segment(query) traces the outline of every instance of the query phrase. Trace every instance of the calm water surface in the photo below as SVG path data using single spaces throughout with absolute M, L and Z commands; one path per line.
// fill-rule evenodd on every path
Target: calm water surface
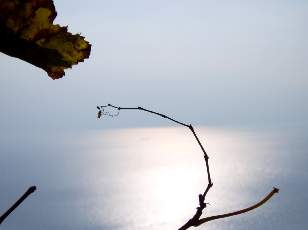
M 189 130 L 182 128 L 152 128 L 121 129 L 67 134 L 11 135 L 1 137 L 0 146 L 0 210 L 5 210 L 30 185 L 34 184 L 38 186 L 38 190 L 6 220 L 0 229 L 11 230 L 23 229 L 40 230 L 81 230 L 86 229 L 93 230 L 104 229 L 109 230 L 134 229 L 157 230 L 178 229 L 195 211 L 198 201 L 197 196 L 207 185 L 205 166 L 201 152 Z M 209 207 L 206 214 L 211 215 L 220 214 L 248 206 L 259 200 L 276 186 L 281 189 L 280 193 L 264 206 L 248 214 L 211 222 L 199 228 L 211 230 L 234 229 L 306 229 L 308 225 L 308 172 L 307 168 L 308 160 L 307 148 L 308 134 L 304 129 L 280 130 L 262 130 L 196 127 L 198 134 L 205 145 L 210 157 L 210 164 L 214 185 L 208 196 Z

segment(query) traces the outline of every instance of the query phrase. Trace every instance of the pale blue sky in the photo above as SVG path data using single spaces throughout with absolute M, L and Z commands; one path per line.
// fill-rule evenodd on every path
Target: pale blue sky
M 96 105 L 110 103 L 122 106 L 142 106 L 166 113 L 188 122 L 205 125 L 250 125 L 254 126 L 290 124 L 290 125 L 307 124 L 308 110 L 306 105 L 308 97 L 308 26 L 308 2 L 300 0 L 254 1 L 221 1 L 191 0 L 149 1 L 139 0 L 91 1 L 55 0 L 55 4 L 58 12 L 56 23 L 69 26 L 69 30 L 75 33 L 81 32 L 93 45 L 90 59 L 68 70 L 65 77 L 60 80 L 53 81 L 41 70 L 22 61 L 0 54 L 0 104 L 1 108 L 0 125 L 2 132 L 19 130 L 60 129 L 83 129 L 102 128 L 108 126 L 127 126 L 162 124 L 160 120 L 147 119 L 144 115 L 128 114 L 115 121 L 99 122 L 95 119 Z

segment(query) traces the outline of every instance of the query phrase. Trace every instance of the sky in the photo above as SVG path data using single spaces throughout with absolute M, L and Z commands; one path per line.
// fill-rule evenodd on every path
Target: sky
M 81 33 L 93 45 L 90 58 L 68 70 L 63 79 L 52 81 L 45 72 L 23 61 L 0 54 L 0 125 L 2 134 L 46 130 L 77 130 L 100 129 L 112 127 L 127 127 L 165 125 L 169 123 L 143 115 L 130 112 L 118 119 L 98 124 L 96 117 L 96 106 L 110 103 L 120 106 L 141 106 L 170 115 L 188 123 L 210 126 L 222 125 L 233 126 L 278 126 L 283 125 L 298 126 L 307 124 L 308 110 L 306 104 L 308 97 L 308 28 L 306 24 L 308 20 L 308 2 L 303 0 L 214 1 L 208 0 L 172 0 L 168 1 L 120 0 L 66 1 L 54 0 L 58 15 L 54 23 L 68 26 L 72 33 Z

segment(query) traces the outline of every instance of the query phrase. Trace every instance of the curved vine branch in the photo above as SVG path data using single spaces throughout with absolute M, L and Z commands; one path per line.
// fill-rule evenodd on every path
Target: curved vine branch
M 97 106 L 98 112 L 98 119 L 103 115 L 114 117 L 119 115 L 120 110 L 137 110 L 142 111 L 156 115 L 166 119 L 183 126 L 189 129 L 193 135 L 201 150 L 202 151 L 206 166 L 207 176 L 208 183 L 203 193 L 198 196 L 199 201 L 199 205 L 195 213 L 192 218 L 191 218 L 181 227 L 177 230 L 185 230 L 191 227 L 196 227 L 204 223 L 217 219 L 224 218 L 241 214 L 252 210 L 259 207 L 268 201 L 273 195 L 279 191 L 276 187 L 262 200 L 256 204 L 250 207 L 237 211 L 220 215 L 212 216 L 200 219 L 204 209 L 206 208 L 207 203 L 205 202 L 205 198 L 207 194 L 213 185 L 210 172 L 209 161 L 209 157 L 203 146 L 194 129 L 192 125 L 181 122 L 164 114 L 153 111 L 140 107 L 120 107 L 109 104 L 104 106 Z M 115 110 L 114 112 L 108 111 L 109 107 Z
M 236 211 L 224 214 L 212 216 L 204 218 L 201 219 L 197 221 L 195 226 L 198 226 L 206 222 L 207 222 L 218 219 L 225 218 L 233 216 L 242 214 L 250 211 L 259 207 L 267 202 L 274 194 L 279 192 L 279 189 L 274 187 L 272 191 L 265 197 L 262 200 L 255 204 L 247 208 L 246 208 Z

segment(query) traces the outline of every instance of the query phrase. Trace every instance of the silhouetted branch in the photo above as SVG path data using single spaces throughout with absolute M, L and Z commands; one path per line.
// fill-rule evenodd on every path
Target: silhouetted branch
M 218 219 L 225 218 L 233 216 L 242 214 L 250 211 L 259 207 L 267 202 L 274 194 L 279 192 L 279 189 L 274 187 L 272 191 L 265 197 L 262 200 L 255 204 L 247 208 L 232 212 L 220 215 L 211 216 L 209 217 L 203 218 L 197 221 L 196 225 L 193 226 L 198 226 L 206 222 L 207 222 Z
M 1 216 L 0 217 L 0 226 L 2 223 L 8 216 L 9 215 L 31 194 L 36 190 L 36 187 L 35 186 L 31 186 L 15 203 Z
M 203 194 L 199 194 L 199 205 L 197 208 L 196 212 L 193 217 L 186 222 L 183 226 L 178 229 L 181 230 L 185 230 L 191 227 L 196 227 L 204 223 L 217 219 L 224 218 L 241 214 L 252 210 L 259 207 L 268 201 L 273 195 L 279 191 L 276 187 L 262 200 L 258 203 L 250 207 L 234 212 L 218 215 L 213 216 L 200 219 L 203 211 L 206 207 L 207 203 L 205 202 L 205 198 L 210 189 L 213 185 L 210 172 L 209 163 L 209 157 L 203 146 L 194 129 L 192 125 L 181 122 L 175 119 L 163 114 L 153 111 L 140 107 L 120 107 L 109 104 L 104 106 L 97 106 L 98 112 L 98 119 L 103 115 L 112 116 L 110 117 L 118 116 L 120 110 L 138 110 L 150 113 L 156 115 L 174 122 L 183 126 L 189 128 L 203 153 L 204 158 L 206 166 L 207 175 L 208 183 L 206 188 Z M 118 112 L 114 113 L 105 110 L 109 107 L 114 109 Z

